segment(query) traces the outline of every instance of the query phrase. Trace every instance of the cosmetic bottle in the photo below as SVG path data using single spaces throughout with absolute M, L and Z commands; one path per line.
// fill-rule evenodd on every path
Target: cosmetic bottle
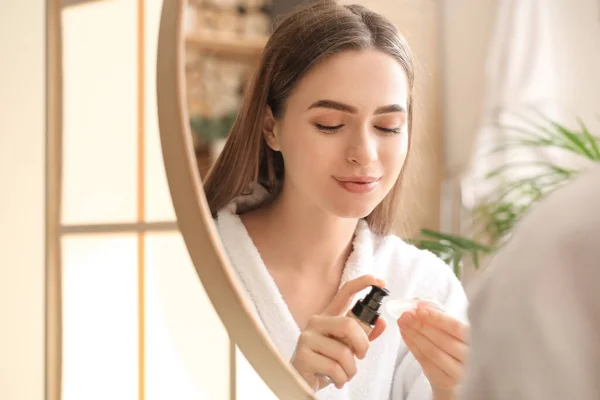
M 388 290 L 384 288 L 380 288 L 376 286 L 371 286 L 371 291 L 362 299 L 356 302 L 353 308 L 347 312 L 346 316 L 354 319 L 358 321 L 361 327 L 368 336 L 372 331 L 376 322 L 380 315 L 379 310 L 382 304 L 383 299 L 390 294 Z M 330 377 L 320 374 L 316 374 L 317 378 L 316 384 L 313 389 L 317 391 L 327 386 L 333 382 Z
M 369 335 L 373 329 L 377 320 L 380 315 L 379 310 L 382 304 L 383 299 L 391 293 L 386 289 L 375 286 L 371 286 L 371 291 L 361 300 L 357 301 L 353 308 L 349 311 L 346 316 L 356 319 L 360 324 L 367 335 Z

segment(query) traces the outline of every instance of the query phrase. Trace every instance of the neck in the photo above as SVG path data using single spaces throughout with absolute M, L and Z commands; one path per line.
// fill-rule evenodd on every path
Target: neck
M 341 218 L 309 205 L 288 191 L 285 186 L 274 201 L 262 210 L 265 230 L 270 237 L 269 242 L 277 244 L 268 251 L 273 252 L 277 260 L 272 267 L 279 268 L 289 268 L 301 273 L 329 276 L 334 275 L 340 277 L 346 261 L 352 250 L 352 242 L 358 219 Z

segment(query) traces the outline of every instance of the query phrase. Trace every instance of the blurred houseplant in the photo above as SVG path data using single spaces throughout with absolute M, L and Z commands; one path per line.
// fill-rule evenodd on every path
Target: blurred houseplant
M 514 161 L 506 164 L 488 173 L 484 179 L 495 184 L 497 189 L 479 203 L 472 213 L 473 224 L 468 235 L 473 239 L 424 229 L 418 238 L 411 240 L 417 247 L 432 251 L 452 266 L 455 273 L 459 276 L 466 257 L 471 259 L 474 267 L 478 268 L 480 255 L 493 253 L 505 243 L 516 224 L 525 213 L 546 195 L 562 186 L 583 170 L 583 167 L 569 167 L 557 162 L 519 162 Z M 498 124 L 494 125 L 511 132 L 503 144 L 492 150 L 492 153 L 517 148 L 536 148 L 542 150 L 559 150 L 571 155 L 583 165 L 600 162 L 600 137 L 592 135 L 583 122 L 579 120 L 576 128 L 569 128 L 537 112 L 538 118 L 516 116 L 521 123 L 509 126 Z M 518 178 L 507 178 L 505 173 L 517 168 L 527 168 L 532 172 Z
M 438 232 L 427 229 L 422 229 L 418 238 L 409 241 L 417 247 L 430 251 L 435 254 L 452 267 L 455 274 L 459 277 L 463 266 L 465 257 L 470 257 L 476 269 L 479 267 L 479 259 L 482 254 L 488 254 L 492 252 L 491 247 L 470 239 L 456 235 Z
M 196 115 L 190 118 L 190 126 L 194 135 L 195 135 L 199 142 L 208 144 L 211 149 L 211 158 L 214 160 L 221 150 L 233 125 L 237 115 L 237 111 L 218 117 L 207 117 L 200 115 Z

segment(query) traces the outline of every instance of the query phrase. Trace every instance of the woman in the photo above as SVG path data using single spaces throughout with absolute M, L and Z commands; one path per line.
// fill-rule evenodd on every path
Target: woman
M 344 6 L 329 2 L 309 5 L 292 13 L 278 25 L 267 45 L 225 147 L 206 180 L 205 192 L 226 249 L 260 320 L 276 346 L 323 399 L 454 399 L 467 350 L 464 320 L 466 301 L 463 289 L 448 267 L 431 253 L 420 251 L 390 233 L 396 211 L 401 172 L 409 150 L 414 75 L 410 50 L 393 25 L 383 17 L 360 6 Z M 443 304 L 447 314 L 423 307 L 419 312 L 406 313 L 389 328 L 381 317 L 369 337 L 354 320 L 344 316 L 354 299 L 371 285 L 386 286 L 394 298 L 431 297 Z M 324 385 L 319 376 L 328 376 L 334 385 Z

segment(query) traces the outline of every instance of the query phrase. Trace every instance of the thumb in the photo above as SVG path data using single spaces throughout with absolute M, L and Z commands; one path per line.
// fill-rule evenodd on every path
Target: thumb
M 376 322 L 374 327 L 369 336 L 369 341 L 373 341 L 377 339 L 385 330 L 387 326 L 387 322 L 382 318 L 378 318 Z
M 385 287 L 385 282 L 372 275 L 368 274 L 346 282 L 335 296 L 330 305 L 326 308 L 325 313 L 326 315 L 335 316 L 343 315 L 350 307 L 353 299 L 355 295 L 364 289 L 372 286 Z

